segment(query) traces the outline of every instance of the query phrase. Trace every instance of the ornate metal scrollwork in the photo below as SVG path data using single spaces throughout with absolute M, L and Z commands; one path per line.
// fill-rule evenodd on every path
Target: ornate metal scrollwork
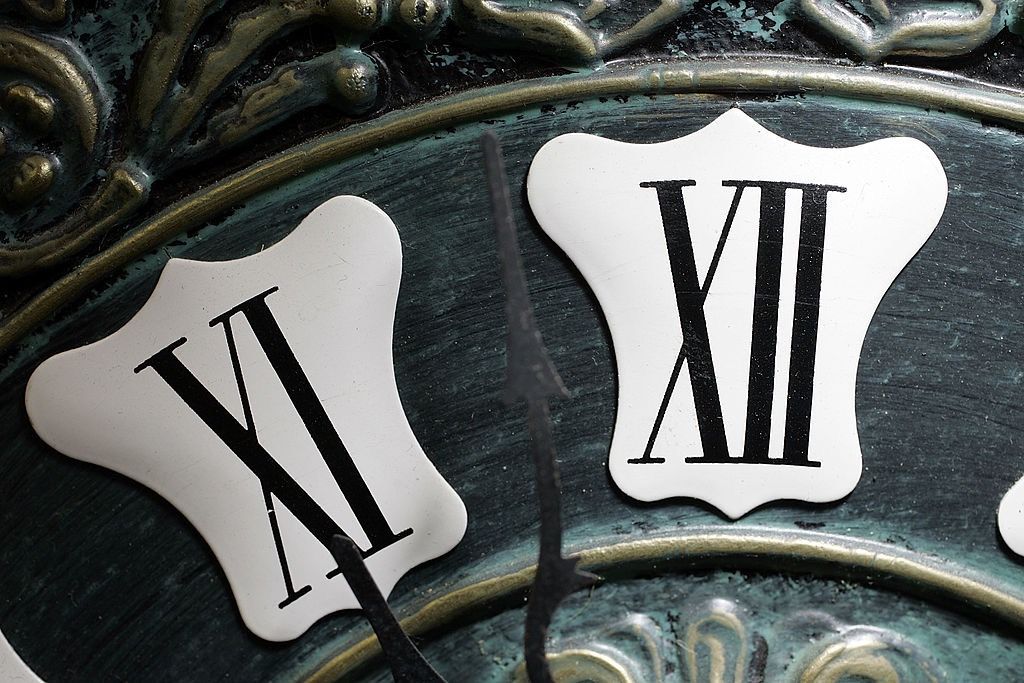
M 787 680 L 796 683 L 839 683 L 850 679 L 879 683 L 940 683 L 947 679 L 938 665 L 917 646 L 895 631 L 864 625 L 846 625 L 823 613 L 795 613 L 779 621 L 788 637 L 763 637 L 752 634 L 741 606 L 726 599 L 715 599 L 683 611 L 681 622 L 673 625 L 674 638 L 669 638 L 662 627 L 650 616 L 635 614 L 602 630 L 568 640 L 547 656 L 556 681 L 567 683 L 624 683 L 665 680 L 666 672 L 679 671 L 686 683 L 744 683 L 748 681 Z M 522 664 L 513 674 L 514 682 L 526 681 Z M 765 642 L 759 649 L 758 638 Z
M 632 614 L 595 632 L 564 642 L 558 650 L 548 654 L 548 660 L 554 682 L 561 683 L 660 683 L 666 680 L 667 672 L 665 655 L 674 649 L 659 623 L 647 615 Z M 525 683 L 527 679 L 525 664 L 520 664 L 513 674 L 515 683 Z
M 873 0 L 857 4 L 859 11 L 851 5 L 833 0 L 800 0 L 800 11 L 804 17 L 865 60 L 877 61 L 890 55 L 915 55 L 946 57 L 968 53 L 989 42 L 1007 25 L 1008 9 L 998 0 L 974 0 L 975 10 L 958 3 L 937 2 L 906 9 L 897 8 L 888 0 Z
M 866 626 L 853 626 L 842 630 L 839 634 L 823 642 L 803 664 L 798 679 L 799 683 L 836 683 L 848 679 L 872 681 L 876 683 L 938 683 L 944 679 L 937 667 L 921 654 L 918 649 L 898 634 L 882 629 Z
M 221 0 L 162 0 L 156 10 L 156 27 L 140 54 L 123 109 L 129 122 L 117 140 L 105 124 L 112 106 L 82 55 L 72 43 L 13 28 L 0 28 L 0 67 L 26 76 L 8 84 L 0 106 L 26 112 L 22 123 L 4 123 L 0 153 L 4 158 L 0 194 L 16 225 L 0 248 L 0 276 L 22 275 L 64 261 L 138 212 L 148 201 L 151 181 L 197 164 L 317 105 L 332 104 L 344 115 L 365 115 L 379 104 L 387 70 L 363 49 L 383 27 L 415 44 L 434 40 L 445 26 L 455 26 L 460 41 L 551 55 L 566 66 L 597 66 L 692 11 L 695 0 L 644 0 L 634 3 L 497 0 L 266 0 L 237 11 Z M 1005 0 L 974 0 L 974 7 L 945 2 L 902 9 L 885 0 L 849 4 L 833 0 L 795 0 L 783 14 L 817 28 L 866 61 L 878 61 L 892 55 L 955 56 L 983 47 L 1007 26 L 1014 30 L 1017 5 Z M 300 58 L 274 57 L 287 36 L 315 24 L 333 36 L 333 46 Z M 49 26 L 64 20 L 70 12 L 66 0 L 19 0 L 16 7 L 24 17 Z M 63 135 L 60 154 L 32 148 L 33 139 L 58 129 L 64 118 L 73 123 L 74 136 Z M 200 34 L 210 36 L 208 46 L 198 52 L 191 46 Z M 276 65 L 253 76 L 255 63 Z
M 67 0 L 19 0 L 19 4 L 25 12 L 37 20 L 47 22 L 55 22 L 63 20 L 66 16 L 67 12 Z
M 734 603 L 722 599 L 709 602 L 702 610 L 703 614 L 687 625 L 682 650 L 686 670 L 690 680 L 712 683 L 742 683 L 746 680 L 747 668 L 752 650 L 749 635 L 738 608 Z
M 45 39 L 22 30 L 0 27 L 0 67 L 13 74 L 0 84 L 0 110 L 6 125 L 0 150 L 0 203 L 14 226 L 0 250 L 0 274 L 15 274 L 47 266 L 74 252 L 132 213 L 146 199 L 149 183 L 147 173 L 130 163 L 115 163 L 102 172 L 97 171 L 110 146 L 109 103 L 84 57 L 67 41 Z M 96 187 L 90 198 L 68 213 L 83 190 L 93 183 Z
M 69 257 L 137 211 L 149 198 L 150 179 L 190 166 L 319 104 L 334 104 L 345 114 L 358 115 L 372 108 L 379 99 L 382 74 L 376 61 L 360 48 L 377 31 L 386 26 L 415 42 L 430 41 L 449 20 L 458 23 L 470 40 L 499 41 L 511 47 L 562 55 L 568 62 L 587 63 L 624 48 L 690 9 L 693 0 L 665 0 L 638 10 L 613 10 L 600 0 L 583 9 L 564 2 L 517 5 L 501 0 L 465 0 L 457 8 L 448 0 L 404 0 L 394 3 L 371 0 L 271 0 L 235 13 L 221 0 L 163 0 L 159 6 L 156 28 L 142 52 L 127 105 L 130 124 L 118 154 L 103 173 L 94 167 L 73 169 L 79 186 L 69 189 L 54 180 L 62 171 L 61 159 L 39 154 L 21 154 L 0 191 L 14 208 L 33 203 L 49 190 L 63 187 L 64 202 L 44 214 L 26 216 L 22 222 L 38 227 L 21 231 L 0 248 L 0 275 L 18 275 L 53 265 Z M 86 64 L 71 44 L 42 39 L 14 29 L 0 29 L 0 66 L 27 73 L 53 91 L 27 101 L 49 102 L 50 109 L 67 110 L 74 118 L 84 151 L 94 163 L 105 154 L 106 104 Z M 334 48 L 308 58 L 285 61 L 263 77 L 241 86 L 239 79 L 249 66 L 270 51 L 282 37 L 314 24 L 328 28 L 336 38 Z M 67 9 L 63 0 L 22 0 L 24 12 L 39 20 L 52 21 L 65 17 Z M 218 37 L 198 58 L 194 68 L 184 68 L 196 34 L 213 24 Z M 57 220 L 60 211 L 89 183 L 96 188 L 71 214 Z M 239 93 L 224 107 L 223 95 L 234 87 Z M 591 26 L 597 19 L 620 28 L 598 29 Z M 41 110 L 29 119 L 40 125 L 46 117 Z

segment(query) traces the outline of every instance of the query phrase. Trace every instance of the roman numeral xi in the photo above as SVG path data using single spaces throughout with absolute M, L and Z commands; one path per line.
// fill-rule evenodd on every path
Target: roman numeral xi
M 278 605 L 282 609 L 312 590 L 309 585 L 296 589 L 293 584 L 275 510 L 274 498 L 280 501 L 326 549 L 331 550 L 333 536 L 349 536 L 286 471 L 261 444 L 253 417 L 232 328 L 232 320 L 240 315 L 249 325 L 315 445 L 369 540 L 370 548 L 361 551 L 364 559 L 412 534 L 412 528 L 395 533 L 390 526 L 319 400 L 267 304 L 267 297 L 279 289 L 274 287 L 251 298 L 211 320 L 210 325 L 223 327 L 245 420 L 243 426 L 173 353 L 188 341 L 183 337 L 158 352 L 135 368 L 136 373 L 152 368 L 185 403 L 224 443 L 261 482 L 271 529 L 281 567 L 287 597 Z M 336 568 L 326 575 L 330 579 L 342 572 Z
M 664 463 L 666 458 L 651 456 L 683 365 L 687 364 L 703 454 L 684 458 L 687 463 L 750 463 L 818 467 L 821 463 L 809 460 L 808 453 L 828 193 L 845 191 L 844 187 L 790 182 L 727 180 L 722 185 L 736 188 L 704 283 L 699 281 L 683 189 L 697 184 L 692 179 L 643 182 L 640 187 L 654 189 L 659 203 L 683 340 L 642 457 L 627 460 L 634 464 Z M 710 288 L 744 191 L 751 186 L 760 190 L 760 207 L 746 413 L 746 424 L 743 451 L 737 458 L 729 455 L 713 353 L 704 308 Z M 768 458 L 776 368 L 776 355 L 786 199 L 789 190 L 799 191 L 801 200 L 799 236 L 783 451 L 781 458 Z

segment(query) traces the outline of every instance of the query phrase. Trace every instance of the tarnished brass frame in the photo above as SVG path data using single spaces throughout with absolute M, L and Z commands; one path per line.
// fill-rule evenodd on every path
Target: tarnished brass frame
M 961 606 L 982 617 L 991 618 L 1018 629 L 1024 628 L 1024 597 L 986 581 L 969 570 L 949 562 L 878 543 L 816 532 L 799 532 L 757 528 L 692 527 L 686 534 L 626 542 L 577 551 L 581 568 L 603 575 L 662 574 L 682 568 L 755 569 L 772 572 L 801 573 L 824 577 L 869 580 L 933 600 L 940 599 L 943 607 Z M 468 615 L 479 616 L 508 609 L 508 598 L 525 594 L 533 579 L 535 565 L 459 588 L 429 602 L 401 621 L 403 628 L 413 637 L 429 634 Z M 381 653 L 375 636 L 371 635 L 326 661 L 307 677 L 307 683 L 333 683 L 371 663 Z
M 396 112 L 292 148 L 207 187 L 159 212 L 112 246 L 53 283 L 0 325 L 0 352 L 6 351 L 60 308 L 77 299 L 105 277 L 177 235 L 193 229 L 259 193 L 325 165 L 444 127 L 499 116 L 503 113 L 545 103 L 602 96 L 654 93 L 667 94 L 752 94 L 813 93 L 900 103 L 957 112 L 1013 126 L 1024 126 L 1024 94 L 964 79 L 951 79 L 920 70 L 844 65 L 797 59 L 720 57 L 640 65 L 619 63 L 600 70 L 563 77 L 527 80 L 507 85 L 481 89 Z
M 18 30 L 0 26 L 0 63 L 5 68 L 25 73 L 50 85 L 63 103 L 73 109 L 73 118 L 84 147 L 91 152 L 96 143 L 101 125 L 100 114 L 101 106 L 94 91 L 94 87 L 83 74 L 82 69 L 75 65 L 65 52 L 44 41 Z

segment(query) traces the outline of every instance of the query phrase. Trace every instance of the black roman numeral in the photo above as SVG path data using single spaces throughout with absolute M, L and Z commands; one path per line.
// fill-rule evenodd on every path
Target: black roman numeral
M 754 463 L 818 467 L 820 463 L 808 459 L 808 450 L 828 192 L 846 192 L 844 187 L 788 182 L 726 180 L 722 184 L 736 189 L 704 283 L 699 282 L 683 190 L 696 184 L 692 179 L 643 182 L 640 187 L 655 189 L 662 217 L 683 340 L 642 457 L 627 460 L 634 464 L 664 463 L 666 458 L 651 456 L 684 362 L 688 367 L 703 454 L 684 458 L 687 463 Z M 760 189 L 760 210 L 744 447 L 741 457 L 730 457 L 722 415 L 721 400 L 704 306 L 744 190 L 750 186 Z M 782 458 L 768 458 L 774 393 L 785 205 L 788 190 L 801 192 L 801 212 L 794 313 Z
M 287 597 L 278 605 L 283 608 L 311 590 L 310 586 L 294 589 L 275 509 L 274 498 L 280 501 L 326 549 L 330 550 L 335 535 L 349 536 L 287 472 L 260 443 L 253 417 L 232 328 L 232 318 L 240 313 L 245 318 L 313 441 L 354 513 L 371 546 L 361 552 L 365 558 L 412 534 L 412 528 L 395 533 L 390 526 L 334 427 L 266 302 L 267 297 L 279 288 L 274 287 L 251 298 L 211 320 L 210 326 L 223 326 L 246 424 L 239 422 L 173 353 L 188 340 L 182 337 L 158 352 L 135 368 L 136 373 L 151 367 L 186 404 L 232 451 L 259 480 L 263 488 L 272 535 L 281 565 Z M 342 572 L 336 568 L 326 575 L 330 578 Z

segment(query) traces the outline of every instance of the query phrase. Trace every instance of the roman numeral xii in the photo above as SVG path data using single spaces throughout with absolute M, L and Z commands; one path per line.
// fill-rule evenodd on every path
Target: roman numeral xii
M 843 187 L 792 182 L 727 180 L 721 184 L 736 189 L 704 282 L 699 279 L 683 190 L 696 184 L 692 179 L 642 182 L 641 187 L 655 190 L 660 209 L 683 340 L 642 456 L 628 461 L 633 464 L 662 464 L 666 458 L 651 455 L 684 364 L 688 370 L 703 454 L 684 458 L 687 463 L 745 463 L 817 467 L 821 464 L 808 458 L 808 450 L 819 316 L 828 193 L 846 191 Z M 753 187 L 760 191 L 760 205 L 745 426 L 742 455 L 731 457 L 727 443 L 713 350 L 704 307 L 744 190 Z M 799 239 L 782 458 L 768 457 L 775 383 L 786 198 L 790 190 L 801 193 Z

